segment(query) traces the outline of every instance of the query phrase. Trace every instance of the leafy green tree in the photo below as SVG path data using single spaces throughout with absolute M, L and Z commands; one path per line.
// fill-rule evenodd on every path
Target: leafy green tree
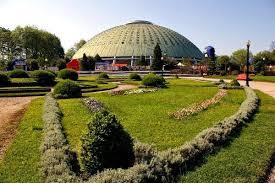
M 162 51 L 158 43 L 157 44 L 154 49 L 154 54 L 153 61 L 151 67 L 152 70 L 161 70 L 163 66 L 163 60 L 161 59 L 162 57 Z
M 68 49 L 66 53 L 65 52 L 65 57 L 69 59 L 73 59 L 72 58 L 76 52 L 75 48 L 73 47 L 69 49 Z
M 263 51 L 258 53 L 254 56 L 254 61 L 253 63 L 254 69 L 256 73 L 259 73 L 265 70 L 265 66 L 269 64 L 271 64 L 273 59 L 272 52 L 267 51 Z
M 233 52 L 231 57 L 232 61 L 233 62 L 238 65 L 240 70 L 242 70 L 243 66 L 247 65 L 246 64 L 247 54 L 247 50 L 245 49 L 240 49 L 238 50 L 234 52 Z M 252 53 L 250 51 L 249 55 L 250 53 L 250 57 L 252 57 Z
M 83 39 L 82 38 L 79 42 L 75 43 L 74 47 L 77 52 L 85 43 L 86 45 L 86 41 Z
M 146 66 L 147 64 L 145 56 L 141 55 L 139 61 L 138 59 L 137 65 L 142 66 Z
M 227 72 L 227 69 L 229 65 L 230 59 L 230 57 L 226 55 L 222 55 L 218 57 L 217 60 L 217 64 L 221 67 L 219 68 L 223 68 L 224 71 Z
M 95 61 L 94 57 L 88 56 L 87 58 L 90 65 L 90 70 L 95 70 Z
M 58 70 L 61 70 L 66 68 L 66 61 L 63 59 L 59 59 L 58 61 L 57 59 L 56 65 L 58 68 Z
M 30 71 L 39 70 L 39 64 L 37 60 L 33 59 L 29 59 L 28 61 L 27 59 L 27 64 L 28 68 Z

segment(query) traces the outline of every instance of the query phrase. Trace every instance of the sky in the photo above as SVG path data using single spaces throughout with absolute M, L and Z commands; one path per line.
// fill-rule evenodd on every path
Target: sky
M 12 30 L 17 26 L 32 25 L 53 33 L 60 38 L 63 47 L 67 50 L 81 39 L 88 40 L 97 34 L 109 28 L 136 20 L 146 20 L 171 29 L 183 35 L 191 41 L 203 52 L 206 46 L 210 45 L 214 47 L 218 55 L 226 54 L 230 55 L 234 51 L 241 48 L 245 48 L 247 40 L 251 40 L 251 50 L 254 54 L 260 51 L 269 49 L 271 42 L 275 40 L 275 0 L 0 0 L 0 26 Z

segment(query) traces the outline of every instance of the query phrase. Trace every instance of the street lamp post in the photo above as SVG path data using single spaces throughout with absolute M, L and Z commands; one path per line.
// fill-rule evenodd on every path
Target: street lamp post
M 246 68 L 246 86 L 249 86 L 249 53 L 250 43 L 250 39 L 247 43 L 247 53 Z

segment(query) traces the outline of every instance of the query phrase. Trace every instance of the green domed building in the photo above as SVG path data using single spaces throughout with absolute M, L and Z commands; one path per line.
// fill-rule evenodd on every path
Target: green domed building
M 127 64 L 133 66 L 138 59 L 142 56 L 151 63 L 153 55 L 153 51 L 157 43 L 160 45 L 163 55 L 173 58 L 177 60 L 181 60 L 184 58 L 201 59 L 203 56 L 202 52 L 190 41 L 186 38 L 178 33 L 172 30 L 165 27 L 159 26 L 147 21 L 135 21 L 128 24 L 117 26 L 102 32 L 98 34 L 91 39 L 76 52 L 73 58 L 77 59 L 82 58 L 84 53 L 88 56 L 94 56 L 97 54 L 101 56 L 104 61 L 108 61 L 113 64 Z

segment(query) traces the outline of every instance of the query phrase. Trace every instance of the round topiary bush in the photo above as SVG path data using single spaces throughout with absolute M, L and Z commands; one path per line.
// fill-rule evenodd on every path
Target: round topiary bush
M 16 69 L 11 71 L 8 73 L 8 76 L 11 78 L 29 78 L 29 76 L 27 72 L 21 69 Z
M 240 86 L 239 82 L 235 79 L 234 79 L 230 82 L 230 86 Z
M 59 71 L 58 76 L 60 78 L 65 79 L 69 79 L 74 81 L 78 80 L 78 74 L 75 70 L 71 69 L 63 69 Z
M 69 80 L 63 80 L 65 81 L 61 81 L 56 84 L 54 88 L 54 92 L 53 93 L 55 98 L 77 98 L 82 96 L 81 89 L 81 87 L 73 81 Z
M 40 85 L 45 86 L 50 86 L 54 85 L 55 81 L 55 78 L 56 76 L 50 72 L 42 70 L 38 70 L 31 72 L 31 77 L 35 79 L 34 80 Z
M 165 85 L 165 79 L 162 77 L 152 73 L 151 73 L 147 75 L 142 79 L 142 84 L 146 86 L 159 87 L 164 87 Z
M 139 75 L 136 73 L 132 73 L 129 75 L 129 79 L 139 81 L 141 81 L 141 79 L 140 75 Z
M 109 79 L 109 77 L 107 73 L 103 72 L 102 72 L 98 75 L 97 79 Z
M 6 74 L 2 73 L 0 73 L 0 85 L 1 87 L 8 86 L 10 83 L 10 79 Z
M 82 168 L 85 172 L 89 174 L 93 174 L 108 168 L 127 168 L 133 165 L 134 161 L 133 141 L 129 134 L 125 131 L 122 126 L 114 115 L 106 111 L 102 112 L 99 112 L 95 114 L 92 120 L 88 125 L 88 131 L 82 138 L 81 156 L 80 156 Z

